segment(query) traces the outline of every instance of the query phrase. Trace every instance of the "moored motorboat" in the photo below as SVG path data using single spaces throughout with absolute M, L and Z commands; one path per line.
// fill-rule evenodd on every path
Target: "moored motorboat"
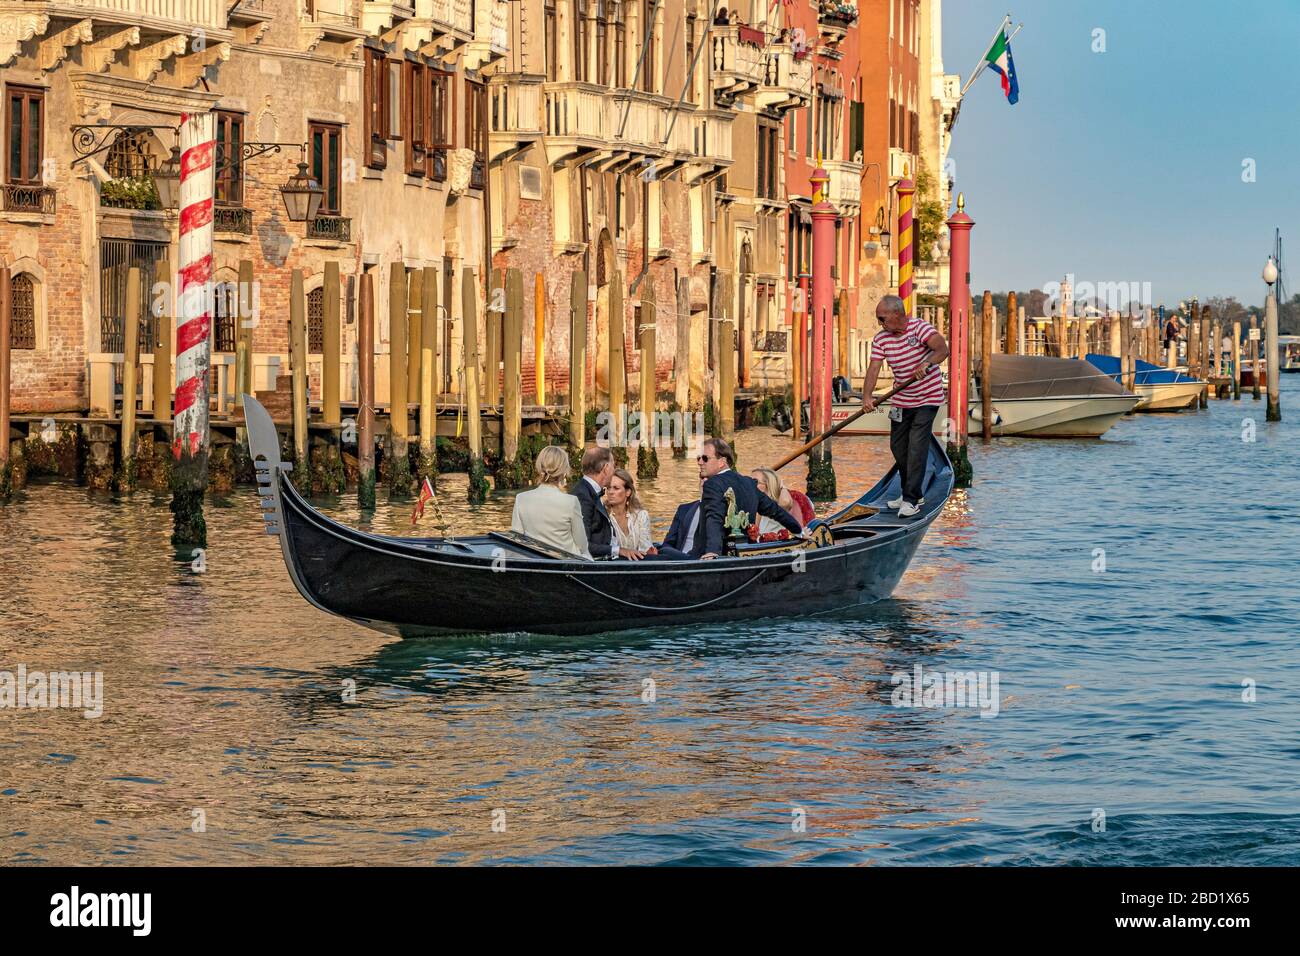
M 1137 404 L 1140 397 L 1126 391 L 1115 382 L 1085 362 L 1075 359 L 995 354 L 991 358 L 990 379 L 994 435 L 1054 438 L 1098 438 Z M 886 435 L 890 433 L 889 405 L 883 405 L 846 428 L 842 435 Z M 977 387 L 968 406 L 968 429 L 972 434 L 982 430 L 982 401 Z M 860 408 L 860 399 L 836 404 L 832 412 L 832 426 Z M 949 412 L 945 401 L 936 416 L 934 432 L 941 435 Z
M 1135 360 L 1134 389 L 1142 399 L 1133 410 L 1140 412 L 1160 412 L 1181 410 L 1192 406 L 1205 388 L 1205 383 L 1187 374 L 1184 368 L 1165 368 L 1140 360 Z M 1089 353 L 1087 357 L 1088 362 L 1119 383 L 1121 379 L 1120 359 L 1114 356 Z
M 318 512 L 296 490 L 286 476 L 293 466 L 281 461 L 277 432 L 266 410 L 252 396 L 243 396 L 250 446 L 256 468 L 267 533 L 277 536 L 291 580 L 304 598 L 317 608 L 384 632 L 407 636 L 508 632 L 572 635 L 656 626 L 821 613 L 867 605 L 889 596 L 905 572 L 928 527 L 940 513 L 953 488 L 952 468 L 939 442 L 931 442 L 921 513 L 905 520 L 885 504 L 900 493 L 897 469 L 892 469 L 872 489 L 833 515 L 815 521 L 801 539 L 736 547 L 735 553 L 712 561 L 588 561 L 515 533 L 495 532 L 470 536 L 422 538 L 376 535 L 348 527 Z

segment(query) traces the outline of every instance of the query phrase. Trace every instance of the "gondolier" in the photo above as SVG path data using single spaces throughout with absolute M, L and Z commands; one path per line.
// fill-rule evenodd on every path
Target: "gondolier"
M 950 352 L 943 335 L 919 317 L 907 315 L 903 299 L 894 295 L 885 295 L 876 306 L 876 318 L 882 329 L 872 339 L 872 356 L 867 370 L 863 393 L 863 408 L 869 412 L 875 408 L 874 391 L 883 361 L 888 362 L 896 382 L 915 381 L 892 398 L 890 444 L 901 480 L 901 495 L 886 504 L 902 517 L 914 517 L 919 510 L 933 422 L 944 399 L 942 376 L 938 365 Z

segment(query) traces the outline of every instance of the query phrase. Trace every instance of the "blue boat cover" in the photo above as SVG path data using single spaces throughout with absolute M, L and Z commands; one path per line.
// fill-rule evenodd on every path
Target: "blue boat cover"
M 1152 364 L 1138 359 L 1135 366 L 1135 385 L 1169 384 L 1180 382 L 1194 382 L 1199 380 L 1184 373 Z M 1114 356 L 1089 353 L 1086 357 L 1087 361 L 1103 373 L 1119 381 L 1121 372 L 1121 358 Z

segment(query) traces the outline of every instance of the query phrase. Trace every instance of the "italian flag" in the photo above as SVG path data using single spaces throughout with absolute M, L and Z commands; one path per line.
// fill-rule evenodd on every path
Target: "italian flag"
M 1009 104 L 1015 104 L 1018 100 L 1018 85 L 1012 55 L 1004 27 L 986 54 L 985 60 L 989 67 L 1000 75 L 1002 90 Z

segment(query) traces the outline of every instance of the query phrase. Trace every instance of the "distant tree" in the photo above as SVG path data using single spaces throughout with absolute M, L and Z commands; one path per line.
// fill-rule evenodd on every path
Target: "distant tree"
M 932 261 L 934 248 L 940 236 L 945 220 L 946 212 L 939 198 L 935 180 L 933 175 L 924 164 L 920 163 L 917 170 L 916 186 L 917 190 L 914 207 L 916 254 L 917 261 Z
M 1246 308 L 1233 296 L 1214 296 L 1205 300 L 1201 305 L 1208 306 L 1211 310 L 1212 321 L 1230 324 L 1235 321 L 1248 322 L 1249 316 Z
M 1300 335 L 1300 294 L 1296 294 L 1288 301 L 1279 305 L 1278 323 L 1279 327 L 1279 334 L 1290 335 Z

